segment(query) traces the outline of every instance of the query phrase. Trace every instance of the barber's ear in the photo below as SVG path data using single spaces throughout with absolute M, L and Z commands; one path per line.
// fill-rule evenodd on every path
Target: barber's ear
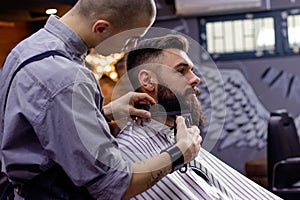
M 150 71 L 146 70 L 141 70 L 138 75 L 139 82 L 142 88 L 147 91 L 149 92 L 153 92 L 155 88 L 155 84 L 154 77 L 151 76 L 153 75 Z
M 92 28 L 92 31 L 95 33 L 103 33 L 107 32 L 108 28 L 110 27 L 110 23 L 108 21 L 104 20 L 97 20 L 94 24 Z

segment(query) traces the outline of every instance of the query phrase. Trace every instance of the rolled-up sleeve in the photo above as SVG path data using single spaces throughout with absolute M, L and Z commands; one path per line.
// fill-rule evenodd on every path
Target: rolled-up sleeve
M 36 123 L 36 131 L 43 147 L 52 159 L 60 165 L 71 179 L 76 186 L 86 186 L 88 190 L 96 199 L 120 199 L 129 186 L 132 172 L 131 164 L 123 160 L 116 141 L 109 132 L 109 128 L 100 110 L 100 104 L 96 101 L 102 98 L 101 94 L 94 82 L 84 74 L 77 77 L 75 82 L 69 84 L 52 94 L 44 113 L 41 114 Z

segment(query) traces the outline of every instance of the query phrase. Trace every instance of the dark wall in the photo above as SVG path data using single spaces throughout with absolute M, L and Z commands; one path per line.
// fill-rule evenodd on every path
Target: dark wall
M 241 71 L 252 86 L 263 104 L 267 109 L 267 110 L 271 111 L 282 108 L 286 108 L 290 114 L 296 117 L 300 114 L 300 91 L 298 87 L 300 74 L 300 70 L 299 66 L 300 62 L 300 56 L 288 56 L 286 57 L 273 58 L 265 59 L 237 60 L 224 62 L 217 62 L 217 65 L 222 69 L 238 69 Z M 293 80 L 291 84 L 291 79 Z
M 283 0 L 285 1 L 281 0 L 270 0 L 271 9 L 280 9 L 289 8 L 293 8 L 297 6 L 300 6 L 300 0 Z

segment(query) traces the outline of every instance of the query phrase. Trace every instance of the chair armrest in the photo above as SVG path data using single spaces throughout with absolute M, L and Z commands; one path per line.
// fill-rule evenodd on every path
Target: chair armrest
M 300 192 L 300 186 L 295 184 L 296 183 L 300 181 L 300 157 L 295 157 L 291 158 L 288 158 L 284 160 L 282 160 L 276 163 L 275 164 L 273 168 L 273 175 L 272 190 L 275 191 L 283 191 L 296 192 Z

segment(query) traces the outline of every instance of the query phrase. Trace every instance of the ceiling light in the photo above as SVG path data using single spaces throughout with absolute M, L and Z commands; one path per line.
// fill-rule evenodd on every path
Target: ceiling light
M 101 79 L 104 74 L 105 76 L 109 78 L 115 82 L 118 81 L 118 73 L 116 70 L 115 64 L 121 59 L 123 58 L 125 54 L 124 53 L 120 53 L 112 54 L 108 56 L 105 56 L 91 53 L 86 56 L 85 60 L 90 66 L 91 64 L 91 69 L 93 72 L 97 80 Z
M 90 54 L 85 57 L 87 58 L 85 58 L 88 63 L 92 62 L 93 58 Z
M 102 73 L 103 71 L 103 67 L 102 66 L 98 66 L 96 69 L 97 72 Z
M 109 57 L 106 57 L 108 63 L 112 63 L 114 60 L 115 59 L 111 56 L 107 56 Z
M 104 67 L 104 70 L 107 72 L 111 72 L 112 71 L 112 67 L 109 65 L 108 65 Z
M 98 64 L 100 64 L 101 60 L 100 58 L 96 57 L 94 57 L 93 62 L 93 63 L 97 65 Z
M 46 12 L 46 14 L 50 15 L 55 14 L 57 13 L 57 9 L 47 9 Z
M 113 73 L 110 73 L 109 77 L 114 80 L 118 77 L 118 74 L 115 72 L 111 72 Z

